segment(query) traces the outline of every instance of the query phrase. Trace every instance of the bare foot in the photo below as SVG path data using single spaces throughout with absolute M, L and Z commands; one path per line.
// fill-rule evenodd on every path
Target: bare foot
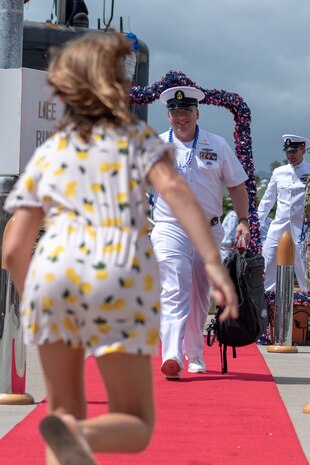
M 99 465 L 93 460 L 91 450 L 76 420 L 72 415 L 66 414 L 57 414 L 59 413 L 49 415 L 42 420 L 40 424 L 40 431 L 46 443 L 50 447 L 57 458 L 60 465 Z

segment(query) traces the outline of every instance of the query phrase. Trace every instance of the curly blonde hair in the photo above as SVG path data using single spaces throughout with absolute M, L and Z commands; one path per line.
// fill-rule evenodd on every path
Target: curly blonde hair
M 55 93 L 61 97 L 65 104 L 64 114 L 57 129 L 64 130 L 73 125 L 84 139 L 88 141 L 93 125 L 102 124 L 108 126 L 122 126 L 137 121 L 129 109 L 128 94 L 130 84 L 125 73 L 124 59 L 130 52 L 130 45 L 128 41 L 122 34 L 110 30 L 105 32 L 88 32 L 73 40 L 68 41 L 61 48 L 51 49 L 51 59 L 48 69 L 48 82 L 55 89 Z

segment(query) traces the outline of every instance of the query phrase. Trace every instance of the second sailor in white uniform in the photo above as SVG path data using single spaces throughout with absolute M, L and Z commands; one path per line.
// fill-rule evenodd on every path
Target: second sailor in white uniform
M 310 175 L 310 163 L 304 161 L 304 156 L 306 152 L 306 148 L 310 141 L 304 137 L 288 134 L 282 136 L 288 164 L 277 168 L 273 171 L 272 176 L 263 197 L 260 202 L 258 209 L 258 215 L 261 224 L 263 224 L 267 216 L 277 201 L 275 219 L 271 222 L 263 249 L 263 253 L 265 260 L 265 287 L 267 291 L 273 291 L 276 287 L 277 255 L 278 241 L 286 230 L 290 233 L 295 244 L 295 272 L 299 286 L 302 291 L 306 291 L 306 281 L 305 250 L 304 245 L 301 241 L 301 236 L 303 221 L 305 186 L 307 180 Z

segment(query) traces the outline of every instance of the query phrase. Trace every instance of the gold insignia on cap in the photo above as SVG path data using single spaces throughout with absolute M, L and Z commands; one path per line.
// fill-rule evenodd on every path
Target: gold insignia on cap
M 179 90 L 179 92 L 178 90 L 175 94 L 175 98 L 179 100 L 182 100 L 184 98 L 184 94 L 183 92 Z
M 288 137 L 285 142 L 287 144 L 285 145 L 290 145 L 291 143 L 291 141 Z

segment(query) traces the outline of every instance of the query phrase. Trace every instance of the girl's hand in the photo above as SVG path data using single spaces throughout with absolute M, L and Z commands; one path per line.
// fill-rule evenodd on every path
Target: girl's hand
M 218 263 L 206 263 L 205 268 L 209 278 L 212 287 L 211 296 L 215 300 L 216 304 L 224 308 L 224 310 L 220 316 L 220 320 L 223 321 L 230 317 L 230 318 L 237 319 L 239 315 L 238 306 L 238 299 L 237 295 L 235 291 L 235 287 L 229 275 L 227 270 L 223 264 L 220 262 Z

